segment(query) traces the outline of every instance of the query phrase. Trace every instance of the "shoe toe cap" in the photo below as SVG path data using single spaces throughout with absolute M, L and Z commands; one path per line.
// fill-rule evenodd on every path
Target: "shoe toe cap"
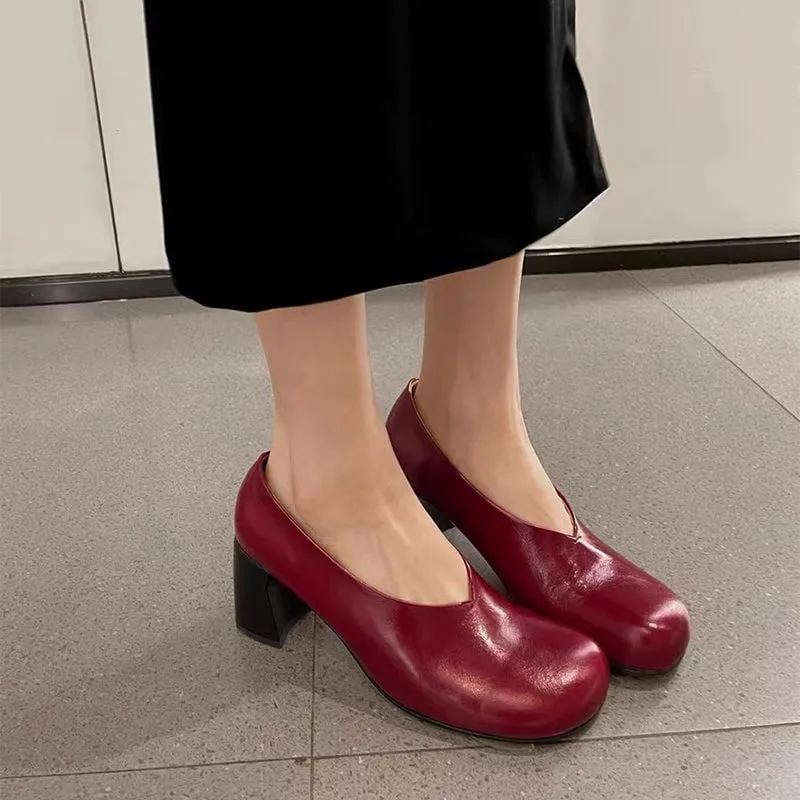
M 563 698 L 565 709 L 569 709 L 563 722 L 567 731 L 577 728 L 594 718 L 599 712 L 606 698 L 610 677 L 609 663 L 604 653 L 593 640 L 582 636 L 572 652 L 571 657 L 562 674 L 560 691 L 557 696 L 559 701 Z
M 673 668 L 682 659 L 688 645 L 690 634 L 690 626 L 689 615 L 685 605 L 677 597 L 672 597 L 655 606 L 644 618 L 640 624 L 632 629 L 619 664 L 620 668 L 648 672 L 666 672 Z
M 609 666 L 605 654 L 590 638 L 568 630 L 569 646 L 563 646 L 557 651 L 545 656 L 546 663 L 533 656 L 529 657 L 531 666 L 524 685 L 516 698 L 510 698 L 509 707 L 519 738 L 542 739 L 553 739 L 568 735 L 589 722 L 598 714 L 606 698 L 609 684 Z

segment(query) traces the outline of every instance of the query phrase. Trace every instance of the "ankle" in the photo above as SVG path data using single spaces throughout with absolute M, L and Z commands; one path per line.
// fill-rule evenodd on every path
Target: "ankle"
M 417 386 L 414 397 L 416 407 L 426 426 L 447 457 L 467 479 L 501 507 L 535 525 L 568 534 L 573 533 L 573 521 L 532 447 L 516 392 L 500 392 L 485 400 L 474 393 L 466 392 L 456 398 L 454 394 L 432 392 L 420 382 Z M 441 402 L 451 396 L 452 402 Z
M 386 448 L 343 449 L 327 454 L 321 448 L 316 459 L 310 461 L 293 458 L 293 454 L 284 450 L 275 450 L 271 453 L 265 476 L 270 489 L 281 504 L 300 521 L 314 527 L 325 521 L 333 522 L 339 519 L 344 522 L 351 517 L 369 514 L 398 494 L 404 477 L 388 444 Z
M 484 439 L 497 442 L 516 439 L 521 435 L 527 437 L 524 421 L 516 392 L 502 391 L 486 393 L 469 388 L 465 389 L 433 387 L 420 381 L 417 385 L 414 397 L 416 407 L 421 417 L 439 444 L 443 446 L 473 443 L 477 444 Z

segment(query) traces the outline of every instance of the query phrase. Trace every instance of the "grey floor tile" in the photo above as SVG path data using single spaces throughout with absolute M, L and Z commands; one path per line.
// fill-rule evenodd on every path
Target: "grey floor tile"
M 177 768 L 56 777 L 9 779 L 0 782 L 0 799 L 5 800 L 164 800 L 169 797 L 178 800 L 310 800 L 310 761 L 299 760 L 184 768 Z
M 2 674 L 0 758 L 4 775 L 116 769 L 309 755 L 310 749 L 312 626 L 309 618 L 282 652 L 260 646 L 236 633 L 233 625 L 231 592 L 232 504 L 240 477 L 269 435 L 268 397 L 261 354 L 250 320 L 241 315 L 208 313 L 180 300 L 87 305 L 70 314 L 68 309 L 11 310 L 2 316 L 2 450 L 0 477 L 3 498 L 0 567 Z
M 800 413 L 800 261 L 763 264 L 710 266 L 636 272 L 636 278 L 649 288 L 798 417 Z
M 314 775 L 314 800 L 375 800 L 588 800 L 655 800 L 792 800 L 800 795 L 800 744 L 797 727 L 593 742 L 537 748 L 531 753 L 501 753 L 485 749 L 326 759 L 316 761 Z
M 309 755 L 310 743 L 312 626 L 307 619 L 278 653 L 251 643 L 232 630 L 230 589 L 231 506 L 242 472 L 270 437 L 269 387 L 252 323 L 242 315 L 206 311 L 181 300 L 166 299 L 54 309 L 11 309 L 2 315 L 2 418 L 0 584 L 2 650 L 0 758 L 5 775 L 132 768 Z M 800 425 L 659 302 L 625 275 L 526 279 L 520 316 L 524 408 L 541 455 L 580 513 L 600 534 L 674 585 L 691 604 L 695 641 L 678 675 L 670 681 L 618 681 L 592 736 L 702 729 L 798 720 L 798 546 Z M 318 638 L 315 750 L 322 755 L 462 745 L 466 740 L 409 720 L 376 694 L 332 635 L 321 628 Z M 370 301 L 369 316 L 376 389 L 384 410 L 417 368 L 421 321 L 418 288 L 377 293 Z

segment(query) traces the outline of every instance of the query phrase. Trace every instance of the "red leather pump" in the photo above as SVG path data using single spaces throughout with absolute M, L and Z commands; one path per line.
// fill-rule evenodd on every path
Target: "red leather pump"
M 573 536 L 530 525 L 502 510 L 468 482 L 444 454 L 425 425 L 414 402 L 415 381 L 411 382 L 395 403 L 387 424 L 394 450 L 411 485 L 443 529 L 453 524 L 472 542 L 496 572 L 513 599 L 538 612 L 584 632 L 601 646 L 615 669 L 635 674 L 664 673 L 676 666 L 682 658 L 689 642 L 689 615 L 684 605 L 669 588 L 608 546 L 577 520 L 563 497 L 574 523 Z
M 582 727 L 600 711 L 608 688 L 609 672 L 606 656 L 588 637 L 518 606 L 490 587 L 467 565 L 471 598 L 456 605 L 432 606 L 404 602 L 385 595 L 358 580 L 315 543 L 272 496 L 264 477 L 267 454 L 258 459 L 245 478 L 236 503 L 234 573 L 237 626 L 250 636 L 275 646 L 281 646 L 289 629 L 311 607 L 344 642 L 366 675 L 387 698 L 408 712 L 440 725 L 489 738 L 518 741 L 556 740 Z

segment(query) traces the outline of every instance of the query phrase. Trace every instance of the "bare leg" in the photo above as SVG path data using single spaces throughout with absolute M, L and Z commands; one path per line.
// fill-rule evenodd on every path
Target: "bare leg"
M 382 592 L 401 599 L 428 604 L 444 604 L 463 601 L 468 597 L 466 570 L 460 555 L 439 532 L 415 497 L 396 460 L 374 400 L 366 339 L 364 295 L 298 308 L 270 310 L 257 315 L 257 323 L 272 379 L 275 405 L 274 439 L 266 479 L 277 498 L 325 550 L 357 577 Z
M 503 509 L 531 523 L 566 533 L 572 532 L 572 521 L 530 443 L 520 405 L 517 351 L 517 323 L 523 253 L 485 267 L 426 281 L 425 340 L 420 382 L 415 395 L 420 412 L 446 454 L 471 482 Z

